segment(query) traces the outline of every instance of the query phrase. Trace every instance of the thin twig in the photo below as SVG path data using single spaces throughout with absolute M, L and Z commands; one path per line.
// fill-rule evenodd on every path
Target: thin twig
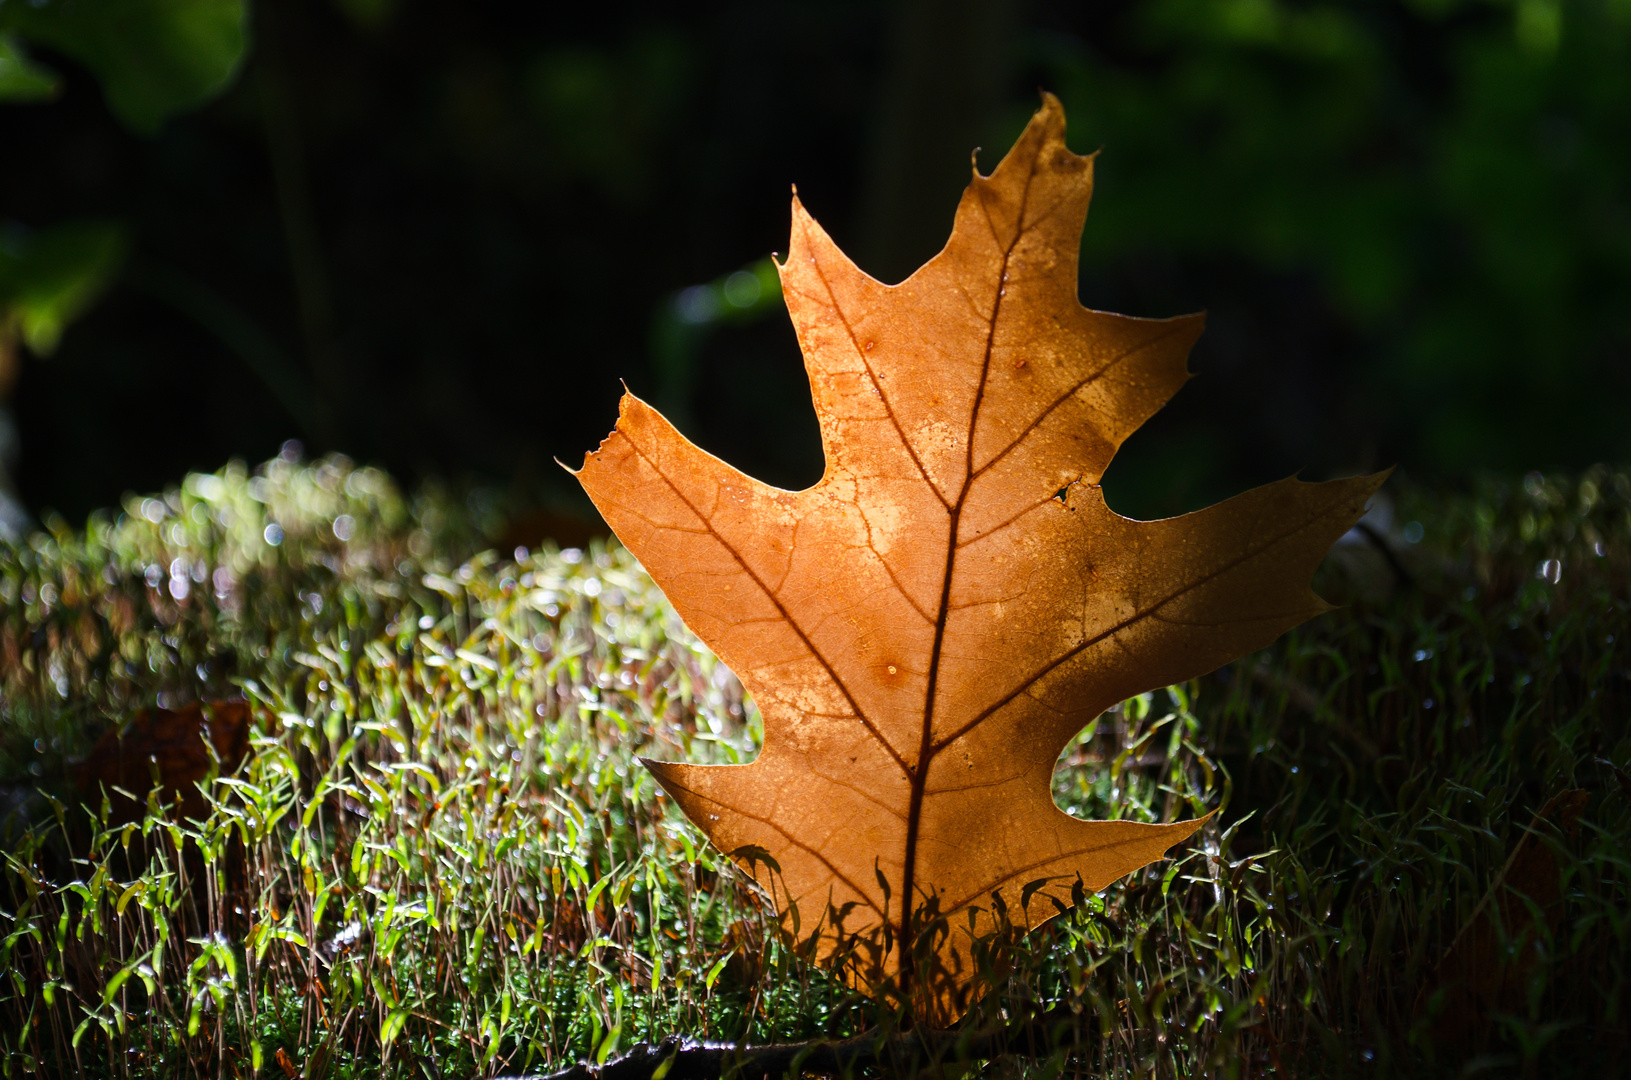
M 1416 585 L 1415 578 L 1404 564 L 1386 537 L 1372 525 L 1361 520 L 1353 526 L 1383 557 L 1401 585 L 1408 589 L 1414 589 Z
M 922 1029 L 886 1034 L 873 1031 L 841 1041 L 818 1040 L 796 1043 L 749 1046 L 698 1042 L 670 1035 L 655 1046 L 639 1042 L 626 1054 L 603 1065 L 580 1063 L 560 1071 L 511 1080 L 652 1080 L 661 1068 L 661 1080 L 712 1080 L 723 1077 L 744 1080 L 806 1074 L 849 1075 L 878 1066 L 909 1073 L 938 1063 L 1009 1056 L 1042 1057 L 1065 1045 L 1078 1045 L 1084 1032 L 1078 1017 L 1067 1008 L 1058 1008 L 1031 1020 L 983 1032 L 976 1030 L 952 1031 Z

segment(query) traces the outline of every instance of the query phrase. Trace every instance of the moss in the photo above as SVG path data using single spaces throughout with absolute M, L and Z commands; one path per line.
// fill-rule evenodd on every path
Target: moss
M 484 550 L 485 511 L 442 492 L 406 497 L 383 474 L 337 459 L 230 466 L 71 529 L 59 522 L 0 555 L 0 764 L 8 854 L 0 894 L 0 1050 L 7 1076 L 32 1069 L 159 1076 L 194 1070 L 418 1073 L 431 1060 L 447 1075 L 538 1069 L 672 1034 L 759 1041 L 853 1034 L 880 1019 L 779 937 L 756 892 L 661 798 L 637 755 L 733 762 L 756 752 L 757 717 L 732 676 L 683 628 L 638 566 L 616 545 L 503 553 Z M 1067 749 L 1055 785 L 1060 804 L 1083 815 L 1173 819 L 1199 804 L 1223 811 L 1191 849 L 1092 898 L 1021 942 L 987 942 L 1000 981 L 969 1023 L 1063 1001 L 1095 1038 L 1015 1069 L 1046 1072 L 1074 1061 L 1092 1072 L 1452 1072 L 1478 1052 L 1512 1067 L 1623 1054 L 1625 980 L 1631 679 L 1631 476 L 1598 469 L 1580 477 L 1485 481 L 1459 495 L 1397 487 L 1392 519 L 1338 547 L 1320 587 L 1349 604 L 1205 680 L 1136 698 L 1104 716 Z M 1525 943 L 1519 990 L 1489 1016 L 1476 1046 L 1443 1039 L 1437 966 L 1548 796 L 1569 788 L 1589 793 L 1577 839 L 1546 833 L 1563 884 L 1560 914 Z M 141 708 L 246 698 L 255 718 L 245 759 L 215 763 L 201 782 L 210 813 L 188 822 L 153 796 L 130 824 L 73 780 L 73 761 Z

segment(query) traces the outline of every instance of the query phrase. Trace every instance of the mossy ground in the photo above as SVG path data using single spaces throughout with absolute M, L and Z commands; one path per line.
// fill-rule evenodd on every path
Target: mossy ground
M 491 511 L 441 493 L 406 499 L 384 475 L 335 458 L 311 465 L 281 460 L 199 476 L 73 530 L 60 522 L 0 554 L 0 822 L 6 858 L 0 898 L 0 1073 L 148 1075 L 467 1076 L 546 1069 L 670 1034 L 748 1042 L 848 1035 L 889 1020 L 793 954 L 750 885 L 662 798 L 636 756 L 738 762 L 755 754 L 757 718 L 734 679 L 685 629 L 622 549 L 487 551 Z M 1063 1003 L 1079 1015 L 1076 1048 L 969 1067 L 1044 1075 L 1445 1075 L 1583 1067 L 1627 1054 L 1631 822 L 1631 474 L 1600 469 L 1578 477 L 1488 481 L 1454 496 L 1392 485 L 1393 522 L 1338 547 L 1318 586 L 1343 606 L 1210 677 L 1131 701 L 1101 718 L 1066 751 L 1055 784 L 1060 805 L 1084 815 L 1166 820 L 1220 810 L 1197 841 L 1028 936 L 971 1024 Z M 155 795 L 132 824 L 67 779 L 97 737 L 145 707 L 243 697 L 259 715 L 245 761 L 206 780 L 209 816 L 183 821 Z M 1560 903 L 1497 933 L 1504 989 L 1473 1030 L 1445 1037 L 1452 993 L 1434 973 L 1548 797 L 1570 788 L 1589 793 L 1576 835 L 1539 831 L 1559 870 Z

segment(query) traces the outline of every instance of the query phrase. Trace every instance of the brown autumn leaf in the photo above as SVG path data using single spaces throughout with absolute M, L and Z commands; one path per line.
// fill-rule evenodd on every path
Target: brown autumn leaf
M 73 771 L 73 779 L 81 797 L 93 803 L 108 795 L 113 825 L 139 821 L 145 812 L 147 794 L 153 789 L 155 768 L 163 801 L 178 800 L 182 818 L 203 819 L 210 809 L 196 783 L 207 775 L 212 764 L 211 749 L 223 772 L 231 773 L 248 752 L 252 714 L 248 702 L 224 700 L 187 705 L 178 710 L 147 708 L 106 732 Z
M 1437 991 L 1443 991 L 1442 1006 L 1429 1031 L 1443 1045 L 1479 1046 L 1486 1044 L 1494 1013 L 1521 1011 L 1527 982 L 1559 926 L 1565 910 L 1558 861 L 1544 834 L 1572 839 L 1590 799 L 1587 790 L 1571 788 L 1549 798 L 1515 845 L 1508 860 L 1442 958 L 1433 978 L 1424 986 L 1415 1003 L 1418 1016 L 1424 1014 Z
M 695 447 L 643 401 L 625 394 L 617 426 L 577 474 L 610 526 L 653 576 L 684 620 L 739 676 L 764 715 L 764 749 L 744 767 L 646 762 L 665 789 L 724 852 L 769 852 L 781 870 L 774 883 L 763 860 L 741 859 L 775 891 L 790 930 L 809 940 L 857 986 L 903 998 L 919 1019 L 947 1023 L 967 1008 L 975 972 L 971 940 L 999 928 L 1001 916 L 1038 924 L 1072 901 L 1073 889 L 1097 890 L 1160 857 L 1200 825 L 1075 820 L 1055 807 L 1049 783 L 1061 750 L 1095 715 L 1129 696 L 1209 672 L 1328 607 L 1308 587 L 1329 545 L 1358 519 L 1380 476 L 1313 484 L 1286 479 L 1184 517 L 1144 523 L 1108 510 L 1098 482 L 1120 443 L 1180 388 L 1202 316 L 1150 321 L 1086 310 L 1077 299 L 1076 258 L 1092 185 L 1092 161 L 1066 149 L 1062 106 L 1051 95 L 993 174 L 969 184 L 945 249 L 902 284 L 888 287 L 858 270 L 794 199 L 791 248 L 780 275 L 810 377 L 827 463 L 816 485 L 794 493 L 762 484 Z

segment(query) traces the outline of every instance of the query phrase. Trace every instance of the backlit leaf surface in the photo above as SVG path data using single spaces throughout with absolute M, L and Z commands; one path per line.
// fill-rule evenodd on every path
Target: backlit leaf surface
M 1074 886 L 1095 890 L 1157 859 L 1201 824 L 1078 821 L 1054 806 L 1049 782 L 1061 749 L 1098 713 L 1129 696 L 1209 672 L 1327 608 L 1308 585 L 1328 546 L 1355 522 L 1381 478 L 1271 484 L 1196 513 L 1150 523 L 1127 520 L 1106 507 L 1098 482 L 1120 443 L 1181 387 L 1201 316 L 1152 321 L 1086 310 L 1077 300 L 1077 253 L 1092 186 L 1092 161 L 1065 148 L 1063 110 L 1051 95 L 993 174 L 973 177 L 944 250 L 903 283 L 889 287 L 860 272 L 794 199 L 791 248 L 780 274 L 811 382 L 827 463 L 820 482 L 797 493 L 766 486 L 695 447 L 643 401 L 626 394 L 616 428 L 577 474 L 610 525 L 655 578 L 688 625 L 736 672 L 764 714 L 764 750 L 743 767 L 647 762 L 665 789 L 722 850 L 763 849 L 781 869 L 774 887 L 789 924 L 860 986 L 905 995 L 917 1017 L 947 1023 L 965 1010 L 975 980 L 970 941 L 995 928 L 996 911 L 1038 923 L 1070 902 Z M 900 946 L 930 925 L 929 913 L 950 917 L 917 958 Z M 762 881 L 772 881 L 764 859 L 746 860 Z

